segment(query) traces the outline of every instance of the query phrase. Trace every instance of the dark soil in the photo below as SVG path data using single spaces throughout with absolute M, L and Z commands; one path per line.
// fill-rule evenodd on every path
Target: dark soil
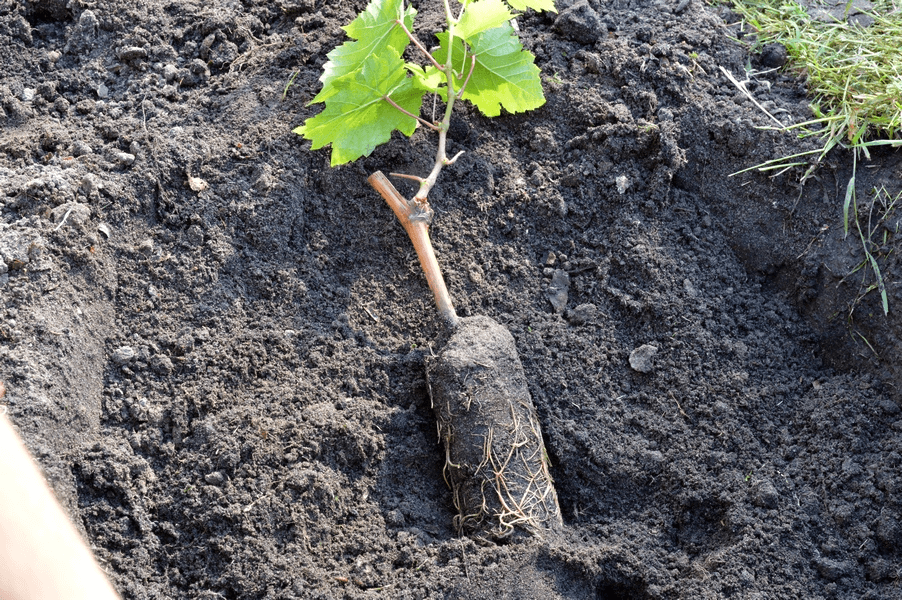
M 403 231 L 365 178 L 376 169 L 421 173 L 431 164 L 435 140 L 427 131 L 394 140 L 353 165 L 330 170 L 327 150 L 313 152 L 291 130 L 320 109 L 309 105 L 327 52 L 343 40 L 342 29 L 365 2 L 282 1 L 0 1 L 0 378 L 8 389 L 2 402 L 125 598 L 432 598 L 765 599 L 902 597 L 902 367 L 900 266 L 893 246 L 898 217 L 872 204 L 874 188 L 900 192 L 899 153 L 881 152 L 859 168 L 859 208 L 887 286 L 890 315 L 884 318 L 872 279 L 858 235 L 843 236 L 841 208 L 852 160 L 837 150 L 802 187 L 803 166 L 777 176 L 730 173 L 814 144 L 755 127 L 771 123 L 720 71 L 745 80 L 754 97 L 785 123 L 810 118 L 804 83 L 788 72 L 766 71 L 732 12 L 693 0 L 563 0 L 560 17 L 523 15 L 519 29 L 543 72 L 547 104 L 533 113 L 491 119 L 460 109 L 449 152 L 468 151 L 435 187 L 433 239 L 461 316 L 487 314 L 512 331 L 546 439 L 565 523 L 561 535 L 492 546 L 457 536 L 424 370 L 441 337 L 429 292 Z M 428 32 L 439 7 L 424 0 L 418 7 Z

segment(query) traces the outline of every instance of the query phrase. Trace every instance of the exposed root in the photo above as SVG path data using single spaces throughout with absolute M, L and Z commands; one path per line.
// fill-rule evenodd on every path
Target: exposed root
M 446 449 L 443 474 L 453 493 L 453 502 L 457 512 L 453 523 L 460 533 L 496 540 L 509 538 L 519 531 L 539 536 L 562 525 L 562 519 L 550 472 L 540 427 L 511 335 L 504 328 L 485 316 L 464 319 L 440 356 L 430 361 L 429 378 L 440 437 Z
M 451 424 L 438 425 L 445 441 L 446 455 L 443 473 L 445 481 L 453 491 L 453 504 L 458 513 L 453 520 L 455 527 L 461 535 L 482 529 L 494 540 L 509 538 L 519 527 L 539 537 L 560 520 L 560 512 L 539 427 L 532 411 L 520 403 L 520 411 L 512 401 L 510 407 L 511 421 L 501 443 L 495 433 L 496 427 L 491 425 L 483 436 L 482 460 L 475 468 L 451 462 Z M 479 480 L 478 502 L 468 497 L 458 477 L 464 471 L 471 471 L 468 476 Z M 525 425 L 518 412 L 525 412 L 527 417 Z

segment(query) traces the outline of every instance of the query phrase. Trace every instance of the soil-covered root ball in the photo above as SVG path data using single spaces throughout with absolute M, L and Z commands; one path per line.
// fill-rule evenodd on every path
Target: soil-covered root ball
M 518 532 L 540 536 L 562 525 L 561 512 L 548 468 L 549 463 L 536 413 L 512 336 L 504 327 L 487 317 L 478 316 L 461 320 L 440 354 L 428 363 L 428 377 L 433 406 L 446 454 L 445 477 L 452 490 L 456 510 L 455 525 L 460 533 L 496 540 L 508 538 Z

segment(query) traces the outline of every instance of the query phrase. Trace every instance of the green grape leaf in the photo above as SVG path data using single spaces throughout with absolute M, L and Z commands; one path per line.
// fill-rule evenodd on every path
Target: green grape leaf
M 443 97 L 447 97 L 440 88 L 447 83 L 445 75 L 431 64 L 424 68 L 414 63 L 406 63 L 405 66 L 411 72 L 414 77 L 414 82 L 417 87 L 431 93 L 441 93 Z
M 389 95 L 395 103 L 414 115 L 419 114 L 425 91 L 415 86 L 413 78 L 408 77 L 404 62 L 394 50 L 378 55 L 370 55 L 357 71 L 331 81 L 336 93 L 326 99 L 324 110 L 292 131 L 314 142 L 311 149 L 315 150 L 332 143 L 331 165 L 335 166 L 353 161 L 362 156 L 369 155 L 376 146 L 389 141 L 392 131 L 397 130 L 408 136 L 412 135 L 418 122 L 389 104 L 384 97 Z
M 350 38 L 357 41 L 347 41 L 327 54 L 329 60 L 324 66 L 320 79 L 323 83 L 323 88 L 310 103 L 321 103 L 338 92 L 333 86 L 336 80 L 358 70 L 369 56 L 383 53 L 389 48 L 401 55 L 409 42 L 408 36 L 397 22 L 402 18 L 408 30 L 412 29 L 416 10 L 411 7 L 405 8 L 403 0 L 372 0 L 364 11 L 348 25 L 343 28 Z
M 477 0 L 467 6 L 456 28 L 455 33 L 466 40 L 481 32 L 498 27 L 516 16 L 510 12 L 502 0 Z
M 557 12 L 553 0 L 506 0 L 509 5 L 516 10 L 520 11 L 524 11 L 528 8 L 531 8 L 539 12 L 544 11 Z
M 507 23 L 501 26 L 478 34 L 469 40 L 470 49 L 468 54 L 476 57 L 475 66 L 461 98 L 472 102 L 487 117 L 499 116 L 502 108 L 512 113 L 528 111 L 542 106 L 545 101 L 539 76 L 540 70 L 534 63 L 535 56 L 523 48 L 512 27 Z M 456 36 L 454 40 L 453 58 L 455 69 L 463 75 L 461 79 L 455 79 L 455 88 L 459 90 L 470 70 L 471 65 L 470 58 L 464 58 L 464 43 Z M 438 34 L 441 46 L 433 56 L 442 65 L 447 57 L 448 39 L 447 33 Z

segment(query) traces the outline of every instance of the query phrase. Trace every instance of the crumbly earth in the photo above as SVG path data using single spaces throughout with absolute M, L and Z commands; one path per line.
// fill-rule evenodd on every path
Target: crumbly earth
M 441 336 L 424 280 L 401 228 L 365 180 L 374 170 L 426 173 L 436 141 L 426 130 L 391 142 L 354 164 L 330 170 L 327 150 L 314 151 L 290 130 L 320 110 L 310 105 L 322 66 L 363 1 L 0 0 L 0 377 L 7 391 L 1 401 L 125 599 L 443 598 L 752 599 L 899 598 L 902 593 L 902 439 L 899 265 L 893 237 L 901 225 L 879 189 L 898 194 L 902 167 L 898 154 L 882 150 L 858 167 L 861 235 L 843 236 L 842 209 L 851 157 L 837 149 L 802 186 L 803 165 L 779 174 L 731 172 L 812 148 L 815 141 L 761 128 L 774 124 L 724 73 L 730 73 L 783 124 L 811 118 L 804 83 L 789 72 L 765 69 L 733 12 L 694 0 L 561 0 L 559 15 L 523 15 L 517 25 L 543 72 L 547 104 L 533 113 L 488 119 L 464 107 L 457 111 L 449 152 L 467 151 L 432 193 L 434 243 L 461 315 L 489 315 L 513 332 L 546 439 L 565 523 L 560 536 L 491 546 L 456 536 L 424 370 Z M 891 314 L 883 316 L 872 269 L 861 268 L 868 248 L 882 272 Z M 416 3 L 427 43 L 441 11 L 436 1 Z

